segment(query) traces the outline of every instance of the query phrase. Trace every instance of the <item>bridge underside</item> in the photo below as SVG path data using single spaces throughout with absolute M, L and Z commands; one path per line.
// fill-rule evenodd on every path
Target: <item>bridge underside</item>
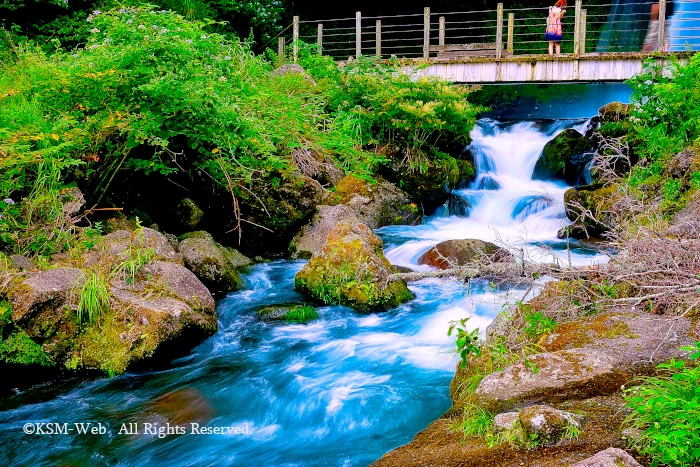
M 642 72 L 646 59 L 653 58 L 658 65 L 670 64 L 671 56 L 676 56 L 681 63 L 687 60 L 687 53 L 619 53 L 605 54 L 592 53 L 576 57 L 571 54 L 563 54 L 559 56 L 539 55 L 521 55 L 508 57 L 497 60 L 493 57 L 470 57 L 443 59 L 432 59 L 417 66 L 406 64 L 404 68 L 406 72 L 416 77 L 429 76 L 438 76 L 453 82 L 475 84 L 491 83 L 606 82 L 624 81 Z

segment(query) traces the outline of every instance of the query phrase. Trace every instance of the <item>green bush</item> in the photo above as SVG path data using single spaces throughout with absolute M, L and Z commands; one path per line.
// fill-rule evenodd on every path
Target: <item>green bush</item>
M 110 309 L 110 297 L 106 280 L 100 275 L 89 270 L 85 272 L 85 279 L 81 287 L 77 312 L 77 321 L 79 325 L 86 324 L 90 325 L 96 322 L 102 313 Z
M 629 426 L 644 431 L 633 443 L 641 453 L 648 455 L 653 459 L 652 466 L 667 465 L 676 467 L 697 465 L 700 460 L 700 398 L 700 366 L 688 364 L 682 361 L 671 360 L 668 364 L 659 365 L 659 369 L 666 375 L 642 378 L 640 385 L 627 390 L 625 397 L 628 407 L 633 411 L 626 422 Z M 695 347 L 682 349 L 692 351 L 691 360 L 700 356 L 700 343 L 696 343 Z

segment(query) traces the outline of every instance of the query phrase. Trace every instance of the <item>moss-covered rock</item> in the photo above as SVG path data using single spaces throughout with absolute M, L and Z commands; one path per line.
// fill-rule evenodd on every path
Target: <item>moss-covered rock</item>
M 626 104 L 619 102 L 612 102 L 600 108 L 598 113 L 599 115 L 601 124 L 619 122 L 628 120 L 631 114 L 632 107 L 631 104 Z
M 510 252 L 490 242 L 486 242 L 476 239 L 464 239 L 462 240 L 451 240 L 440 243 L 422 254 L 418 259 L 418 264 L 431 266 L 443 269 L 447 269 L 451 267 L 464 266 L 485 257 L 488 257 L 496 261 L 503 261 L 511 258 Z
M 587 139 L 575 129 L 567 129 L 546 144 L 535 166 L 533 177 L 539 179 L 562 179 L 575 186 L 581 177 L 582 171 L 586 164 L 592 160 L 597 142 Z
M 315 308 L 316 307 L 309 304 L 299 304 L 291 303 L 289 304 L 284 304 L 268 306 L 258 309 L 257 312 L 258 317 L 264 321 L 285 321 L 299 323 L 305 323 L 319 318 Z
M 360 221 L 371 228 L 377 228 L 389 225 L 416 225 L 422 222 L 422 209 L 414 202 L 409 194 L 380 177 L 373 181 L 363 180 L 352 175 L 348 175 L 339 181 L 335 188 L 335 192 L 330 194 L 323 202 L 330 205 L 345 204 L 355 212 Z
M 312 256 L 308 263 L 295 277 L 295 289 L 322 303 L 345 305 L 365 312 L 391 309 L 412 298 L 412 294 L 404 281 L 389 282 L 388 277 L 393 271 L 392 266 L 383 254 L 381 240 L 364 224 L 339 223 L 331 232 L 324 246 Z
M 619 188 L 614 184 L 604 186 L 598 185 L 588 185 L 569 189 L 565 192 L 564 199 L 566 214 L 573 224 L 558 234 L 562 238 L 568 236 L 574 238 L 580 238 L 597 237 L 603 234 L 615 226 L 617 222 L 615 208 L 615 204 L 619 197 Z
M 112 240 L 99 242 L 93 251 L 86 254 L 92 258 L 89 262 L 83 257 L 68 259 L 77 265 L 90 264 L 80 268 L 65 266 L 18 275 L 0 290 L 11 305 L 12 315 L 0 328 L 0 360 L 17 364 L 49 364 L 70 369 L 100 370 L 109 374 L 117 374 L 172 345 L 182 350 L 188 348 L 183 342 L 196 342 L 217 330 L 215 303 L 211 294 L 195 275 L 167 254 L 157 254 L 162 244 L 148 241 L 154 237 L 143 232 L 133 238 L 131 232 L 122 231 L 111 234 Z M 96 308 L 91 299 L 98 290 L 104 290 L 105 296 L 100 308 Z M 174 355 L 166 352 L 166 359 Z
M 387 163 L 380 168 L 380 174 L 385 178 L 398 186 L 413 197 L 413 201 L 422 204 L 425 213 L 431 213 L 445 202 L 452 189 L 460 185 L 460 183 L 470 181 L 475 173 L 473 165 L 469 160 L 460 160 L 447 156 L 418 158 L 414 162 L 410 157 L 406 157 L 401 153 L 388 154 Z
M 254 182 L 250 188 L 237 193 L 243 223 L 239 224 L 230 207 L 217 218 L 216 214 L 211 216 L 217 221 L 215 225 L 209 222 L 210 226 L 218 232 L 226 232 L 218 237 L 224 242 L 234 244 L 239 241 L 239 226 L 242 230 L 242 236 L 244 240 L 245 252 L 284 252 L 289 242 L 303 224 L 309 220 L 314 213 L 316 208 L 322 201 L 325 191 L 319 182 L 310 177 L 288 174 L 272 174 L 266 179 Z M 222 210 L 223 205 L 211 208 Z M 223 199 L 223 203 L 229 202 Z
M 178 204 L 176 210 L 177 222 L 180 228 L 184 230 L 190 231 L 197 227 L 204 217 L 204 212 L 191 198 L 183 198 Z
M 238 290 L 245 287 L 244 281 L 236 269 L 251 264 L 250 260 L 235 250 L 223 246 L 218 243 L 206 232 L 184 234 L 184 238 L 179 245 L 179 249 L 184 259 L 186 265 L 212 292 L 226 292 Z
M 339 223 L 344 222 L 352 224 L 356 224 L 361 222 L 355 210 L 343 204 L 332 206 L 322 205 L 317 207 L 317 211 L 312 220 L 301 229 L 291 242 L 289 248 L 289 252 L 293 258 L 311 258 L 312 255 L 321 249 L 326 242 L 330 233 Z

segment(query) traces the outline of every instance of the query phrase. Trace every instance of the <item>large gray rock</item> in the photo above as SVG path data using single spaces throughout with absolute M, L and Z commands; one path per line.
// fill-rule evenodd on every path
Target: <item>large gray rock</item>
M 215 302 L 210 292 L 198 278 L 191 271 L 179 264 L 171 262 L 160 261 L 156 261 L 144 267 L 144 272 L 151 275 L 152 280 L 161 281 L 166 287 L 166 292 L 183 301 L 196 310 L 200 310 L 210 314 L 215 313 Z
M 19 283 L 11 285 L 6 292 L 8 299 L 12 305 L 12 319 L 16 322 L 21 322 L 44 309 L 51 309 L 58 308 L 67 302 L 70 298 L 72 291 L 81 285 L 84 276 L 81 269 L 63 267 L 31 273 Z
M 612 447 L 598 453 L 591 457 L 571 465 L 569 467 L 643 467 L 633 457 L 623 450 Z
M 179 245 L 179 250 L 183 257 L 186 265 L 212 292 L 226 292 L 238 290 L 244 288 L 244 283 L 236 268 L 245 265 L 247 258 L 215 242 L 211 236 L 205 232 L 193 234 L 186 234 Z
M 603 394 L 611 394 L 627 381 L 627 375 L 615 368 L 613 359 L 605 353 L 591 350 L 573 349 L 563 351 L 539 354 L 529 357 L 528 363 L 518 362 L 498 372 L 493 373 L 485 377 L 475 390 L 475 395 L 482 403 L 496 411 L 501 411 L 505 408 L 520 407 L 541 402 L 557 402 L 568 399 L 581 399 Z
M 428 265 L 442 269 L 446 269 L 459 266 L 465 266 L 475 261 L 488 258 L 494 261 L 504 261 L 511 258 L 510 253 L 506 250 L 497 246 L 493 243 L 475 239 L 465 239 L 461 240 L 451 240 L 440 243 L 421 255 L 418 259 L 418 264 L 424 265 Z
M 331 231 L 341 222 L 359 223 L 360 221 L 354 210 L 347 206 L 342 205 L 330 206 L 321 205 L 317 208 L 317 212 L 311 221 L 300 230 L 290 245 L 290 250 L 293 256 L 299 258 L 309 258 L 323 247 Z
M 569 426 L 579 429 L 580 425 L 579 417 L 572 413 L 556 409 L 546 405 L 535 405 L 523 409 L 519 414 L 519 420 L 522 427 L 530 440 L 536 440 L 539 444 L 550 445 L 555 444 L 563 439 Z

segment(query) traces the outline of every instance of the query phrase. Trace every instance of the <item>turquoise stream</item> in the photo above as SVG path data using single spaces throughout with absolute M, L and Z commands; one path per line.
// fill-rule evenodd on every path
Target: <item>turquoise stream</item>
M 254 310 L 264 305 L 304 300 L 293 291 L 293 277 L 304 261 L 281 261 L 253 266 L 246 276 L 247 290 L 229 295 L 218 302 L 219 332 L 165 370 L 126 374 L 118 377 L 70 383 L 66 387 L 34 388 L 5 400 L 0 417 L 0 465 L 140 465 L 365 466 L 405 442 L 451 407 L 448 390 L 456 362 L 446 331 L 450 321 L 471 315 L 469 326 L 484 329 L 506 301 L 523 296 L 512 290 L 508 296 L 477 279 L 467 288 L 457 280 L 426 280 L 409 285 L 416 299 L 387 313 L 363 315 L 342 307 L 320 307 L 320 319 L 308 325 L 266 324 L 258 320 Z M 468 219 L 437 214 L 418 227 L 397 226 L 380 229 L 388 256 L 394 263 L 416 267 L 416 256 L 442 240 L 457 238 L 499 239 L 512 248 L 521 248 L 534 258 L 570 260 L 564 242 L 556 239 L 556 231 L 567 222 L 561 204 L 565 185 L 530 180 L 534 164 L 545 143 L 566 127 L 580 127 L 585 121 L 504 123 L 483 119 L 473 132 L 479 177 L 472 188 L 456 193 L 472 205 Z M 165 423 L 152 401 L 174 390 L 193 398 L 190 411 L 210 414 L 207 426 L 247 427 L 251 434 L 173 435 L 158 438 L 155 434 L 118 435 L 122 423 Z M 24 435 L 22 425 L 28 422 L 102 422 L 108 433 L 95 435 Z M 601 259 L 596 253 L 574 245 L 571 261 L 581 264 Z

